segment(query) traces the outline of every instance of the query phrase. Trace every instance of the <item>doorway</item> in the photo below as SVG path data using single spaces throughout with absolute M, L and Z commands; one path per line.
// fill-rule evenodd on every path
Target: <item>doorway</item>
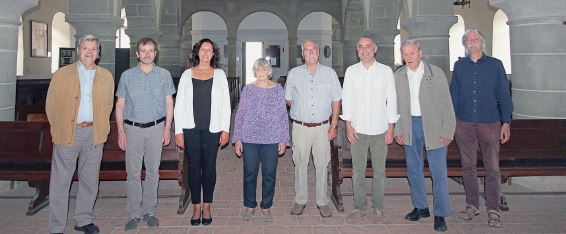
M 255 61 L 259 58 L 260 58 L 264 57 L 263 50 L 263 42 L 244 42 L 243 49 L 243 53 L 244 57 L 243 62 L 243 67 L 245 67 L 244 72 L 245 81 L 245 85 L 246 85 L 255 81 L 256 80 L 255 75 L 253 69 L 253 65 Z

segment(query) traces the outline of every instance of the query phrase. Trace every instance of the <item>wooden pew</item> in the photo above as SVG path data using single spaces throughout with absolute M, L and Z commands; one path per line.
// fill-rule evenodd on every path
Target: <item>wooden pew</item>
M 566 120 L 555 120 L 545 119 L 543 120 L 513 120 L 511 127 L 511 140 L 501 146 L 500 159 L 501 181 L 506 182 L 510 177 L 533 176 L 566 176 Z M 352 178 L 352 163 L 349 145 L 346 139 L 343 121 L 339 127 L 338 137 L 331 149 L 331 179 L 332 193 L 331 197 L 338 211 L 344 212 L 342 193 L 340 187 L 344 178 Z M 402 147 L 394 143 L 389 146 L 388 155 L 386 161 L 386 177 L 407 177 L 405 154 Z M 459 153 L 455 141 L 448 147 L 447 164 L 449 177 L 462 177 L 462 172 Z M 478 176 L 485 176 L 481 155 L 478 152 Z M 373 173 L 368 152 L 368 162 L 366 170 L 366 177 L 372 177 Z M 430 173 L 425 159 L 425 176 L 430 177 Z
M 30 203 L 26 215 L 33 215 L 48 205 L 49 182 L 51 165 L 52 147 L 52 141 L 49 123 L 45 121 L 32 122 L 18 121 L 0 121 L 0 180 L 6 180 L 27 181 L 30 187 L 36 188 L 36 192 Z M 171 180 L 178 180 L 181 191 L 177 213 L 182 215 L 188 206 L 190 195 L 188 191 L 188 176 L 183 152 L 174 145 L 174 134 L 172 130 L 171 135 L 172 143 L 163 148 L 160 170 L 160 179 Z M 125 152 L 118 148 L 116 122 L 111 122 L 111 130 L 104 148 L 100 171 L 100 180 L 120 181 L 128 179 L 125 167 Z M 142 180 L 145 175 L 142 170 Z M 73 180 L 77 180 L 76 173 Z

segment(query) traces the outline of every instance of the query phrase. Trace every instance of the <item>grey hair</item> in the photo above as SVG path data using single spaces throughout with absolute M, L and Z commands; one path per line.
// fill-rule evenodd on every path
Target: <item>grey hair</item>
M 308 42 L 312 42 L 315 46 L 316 49 L 320 51 L 319 47 L 316 41 L 315 41 L 311 39 L 307 39 L 303 41 L 301 48 L 301 52 L 305 51 L 304 50 L 304 44 Z
M 88 34 L 85 34 L 78 38 L 76 46 L 77 51 L 79 49 L 83 41 L 92 41 L 96 42 L 96 45 L 99 50 L 100 50 L 100 42 L 98 38 L 92 35 Z
M 422 51 L 422 49 L 419 42 L 415 40 L 409 39 L 407 40 L 406 40 L 402 43 L 400 47 L 401 53 L 402 53 L 404 47 L 410 45 L 415 45 L 419 51 Z
M 472 28 L 465 30 L 465 31 L 462 38 L 462 44 L 467 51 L 466 43 L 467 35 L 472 32 L 476 32 L 479 35 L 482 47 L 482 50 L 486 51 L 485 50 L 485 45 L 486 41 L 483 35 L 479 30 L 474 28 Z
M 271 78 L 272 74 L 272 67 L 269 61 L 268 61 L 264 58 L 260 58 L 256 60 L 253 65 L 254 76 L 258 77 L 257 76 L 256 73 L 258 69 L 263 68 L 267 70 L 268 72 L 268 78 Z

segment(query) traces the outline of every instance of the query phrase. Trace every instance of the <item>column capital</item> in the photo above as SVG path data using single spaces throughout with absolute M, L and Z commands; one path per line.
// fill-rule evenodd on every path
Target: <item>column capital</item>
M 19 18 L 22 14 L 22 13 L 31 8 L 38 5 L 38 0 L 20 0 L 16 1 L 12 0 L 0 0 L 0 5 L 4 6 L 0 11 L 0 24 L 14 24 L 19 25 Z
M 131 28 L 129 27 L 125 29 L 125 33 L 127 34 L 130 39 L 130 41 L 134 43 L 140 39 L 144 37 L 149 37 L 154 39 L 157 40 L 159 36 L 154 30 L 152 30 L 145 28 Z
M 388 44 L 393 43 L 396 35 L 398 35 L 400 30 L 391 28 L 393 29 L 376 29 L 368 30 L 367 33 L 368 35 L 372 36 L 372 37 L 376 43 L 377 44 Z
M 123 20 L 119 18 L 114 16 L 102 15 L 89 16 L 77 15 L 66 15 L 66 21 L 74 26 L 77 32 L 77 35 L 81 35 L 86 33 L 94 35 L 98 37 L 102 40 L 115 40 L 116 31 L 123 25 Z
M 543 5 L 540 1 L 518 0 L 489 0 L 489 4 L 504 11 L 508 15 L 510 25 L 516 24 L 533 23 L 551 23 L 562 24 L 562 22 L 566 21 L 566 4 L 564 4 L 564 0 L 545 0 Z
M 452 15 L 448 15 L 444 16 L 415 16 L 408 19 L 401 26 L 406 29 L 409 34 L 411 39 L 416 39 L 424 37 L 431 38 L 429 37 L 440 38 L 448 38 L 450 29 L 457 21 L 457 17 Z

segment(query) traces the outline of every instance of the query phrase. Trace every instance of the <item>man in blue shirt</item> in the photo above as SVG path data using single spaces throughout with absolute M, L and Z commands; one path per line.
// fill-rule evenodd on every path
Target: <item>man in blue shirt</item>
M 484 167 L 486 171 L 485 182 L 485 191 L 486 205 L 488 212 L 488 227 L 502 227 L 499 210 L 500 179 L 499 158 L 500 144 L 506 143 L 510 138 L 510 124 L 512 116 L 513 106 L 510 95 L 509 86 L 505 70 L 500 60 L 484 54 L 485 40 L 478 30 L 468 29 L 461 40 L 469 55 L 455 62 L 451 86 L 451 94 L 457 121 L 455 139 L 460 153 L 463 170 L 463 178 L 467 207 L 457 216 L 462 220 L 468 221 L 479 214 L 479 188 L 476 171 L 478 143 L 481 149 Z
M 173 115 L 173 95 L 175 90 L 170 72 L 154 64 L 158 51 L 158 43 L 151 38 L 146 37 L 138 40 L 136 54 L 139 60 L 138 65 L 125 71 L 120 79 L 116 94 L 117 98 L 115 111 L 118 134 L 118 143 L 120 148 L 125 151 L 127 178 L 127 210 L 129 218 L 125 226 L 125 231 L 135 230 L 141 220 L 145 221 L 149 227 L 159 227 L 159 222 L 155 214 L 157 207 L 157 197 L 159 178 L 159 168 L 161 160 L 162 146 L 170 144 L 170 138 Z M 143 188 L 140 176 L 143 164 L 145 168 L 145 178 Z

